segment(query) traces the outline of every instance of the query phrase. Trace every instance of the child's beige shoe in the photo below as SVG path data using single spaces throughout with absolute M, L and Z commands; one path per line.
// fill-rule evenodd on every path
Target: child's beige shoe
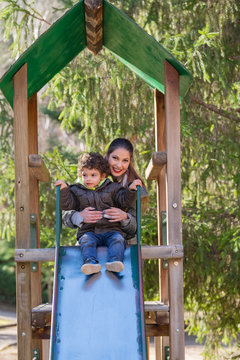
M 89 275 L 100 272 L 101 270 L 101 266 L 97 261 L 93 260 L 88 260 L 82 265 L 81 270 L 81 272 L 85 274 L 85 275 Z
M 123 262 L 117 260 L 115 261 L 110 261 L 105 264 L 105 266 L 108 271 L 115 272 L 120 272 L 124 269 L 124 265 Z

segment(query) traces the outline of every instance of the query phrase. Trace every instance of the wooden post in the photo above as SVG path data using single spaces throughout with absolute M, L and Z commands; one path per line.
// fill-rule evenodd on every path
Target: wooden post
M 40 222 L 39 199 L 39 186 L 37 178 L 34 175 L 32 171 L 29 171 L 29 207 L 30 215 L 34 216 L 34 226 L 36 230 L 35 236 L 36 236 L 30 247 L 40 248 Z M 28 129 L 29 139 L 28 154 L 38 154 L 38 125 L 37 102 L 37 92 L 28 100 Z M 40 262 L 32 264 L 31 277 L 31 309 L 42 303 L 41 278 L 41 266 Z M 33 340 L 32 347 L 33 347 L 33 351 L 37 351 L 39 355 L 39 359 L 42 359 L 42 344 L 41 340 Z M 27 160 L 29 163 L 29 155 Z
M 182 244 L 182 231 L 181 208 L 181 186 L 180 141 L 180 105 L 179 82 L 179 75 L 175 68 L 165 60 L 164 68 L 165 78 L 165 106 L 166 128 L 167 163 L 167 225 L 168 241 L 169 245 L 178 244 Z M 184 318 L 183 295 L 183 259 L 177 260 L 169 260 L 169 291 L 170 313 L 170 356 L 171 360 L 184 360 L 185 356 L 184 345 Z
M 15 209 L 16 217 L 16 248 L 30 248 L 30 218 L 29 195 L 29 188 L 28 145 L 29 141 L 28 124 L 28 108 L 27 85 L 27 64 L 24 64 L 14 76 L 13 80 L 14 86 L 14 133 L 15 155 Z M 32 360 L 32 340 L 31 317 L 31 272 L 29 263 L 17 263 L 16 268 L 16 285 L 17 307 L 18 341 L 18 360 Z
M 156 89 L 154 91 L 155 119 L 155 151 L 166 151 L 165 119 L 165 112 L 164 95 Z M 160 172 L 158 178 L 157 193 L 157 197 L 158 229 L 158 245 L 163 245 L 162 228 L 162 212 L 166 210 L 166 167 L 163 167 Z M 164 304 L 168 304 L 168 269 L 163 267 L 163 262 L 161 259 L 159 262 L 159 285 L 160 301 L 164 303 Z M 164 360 L 164 347 L 169 345 L 169 341 L 168 337 L 163 337 L 161 338 L 155 338 L 155 352 L 156 360 Z

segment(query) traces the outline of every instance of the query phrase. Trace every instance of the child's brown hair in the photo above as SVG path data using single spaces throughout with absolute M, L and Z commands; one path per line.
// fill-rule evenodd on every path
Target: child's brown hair
M 78 173 L 78 177 L 81 177 L 84 168 L 93 169 L 95 169 L 99 171 L 101 175 L 105 174 L 109 176 L 110 172 L 108 161 L 100 154 L 95 152 L 90 152 L 82 155 L 78 158 L 78 170 L 77 168 Z

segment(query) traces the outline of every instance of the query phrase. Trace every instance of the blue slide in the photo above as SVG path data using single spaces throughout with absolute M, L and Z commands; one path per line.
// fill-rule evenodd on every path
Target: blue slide
M 102 272 L 87 276 L 81 273 L 80 269 L 83 262 L 79 246 L 71 247 L 60 247 L 57 239 L 55 263 L 54 288 L 51 334 L 50 360 L 143 360 L 147 359 L 145 334 L 144 311 L 141 266 L 141 250 L 139 244 L 128 247 L 125 252 L 124 262 L 125 268 L 120 274 L 107 271 L 104 265 L 107 260 L 107 247 L 98 247 L 98 259 L 102 266 Z M 59 201 L 57 196 L 57 207 Z

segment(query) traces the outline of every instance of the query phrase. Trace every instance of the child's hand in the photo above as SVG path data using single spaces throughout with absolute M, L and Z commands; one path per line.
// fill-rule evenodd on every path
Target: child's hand
M 139 179 L 134 180 L 130 185 L 129 188 L 131 190 L 137 190 L 137 188 L 138 184 L 141 188 L 142 186 L 142 181 Z
M 61 180 L 57 180 L 55 184 L 53 185 L 56 187 L 60 185 L 60 190 L 62 190 L 64 188 L 68 187 L 66 183 L 65 182 Z

